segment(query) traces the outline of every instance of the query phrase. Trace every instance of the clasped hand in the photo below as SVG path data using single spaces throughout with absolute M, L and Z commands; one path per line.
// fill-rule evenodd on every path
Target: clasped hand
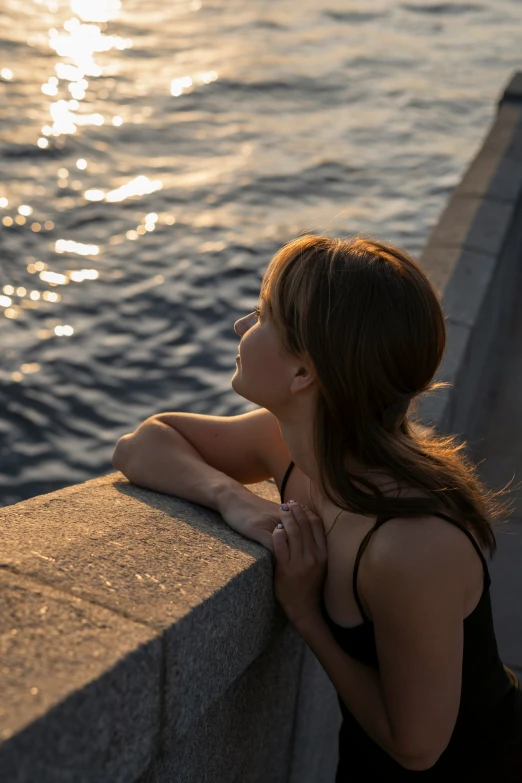
M 275 565 L 274 570 L 274 594 L 291 623 L 296 626 L 321 613 L 321 598 L 327 570 L 327 544 L 322 519 L 305 507 L 295 501 L 289 501 L 283 506 L 254 495 L 243 486 L 239 492 L 237 488 L 230 499 L 230 495 L 221 510 L 223 518 L 232 528 L 251 539 L 260 543 L 271 551 Z M 282 524 L 282 528 L 277 527 L 278 523 Z
M 306 507 L 294 501 L 289 501 L 279 508 L 281 528 L 276 526 L 273 532 L 273 545 L 276 564 L 274 582 L 274 593 L 291 623 L 297 627 L 304 622 L 321 615 L 321 603 L 323 587 L 327 571 L 327 543 L 322 520 Z

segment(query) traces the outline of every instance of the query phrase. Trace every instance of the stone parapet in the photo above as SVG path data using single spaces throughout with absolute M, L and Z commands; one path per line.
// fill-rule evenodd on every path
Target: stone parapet
M 453 387 L 422 396 L 418 401 L 417 414 L 419 423 L 443 433 L 453 433 L 470 442 L 474 439 L 481 409 L 492 379 L 493 360 L 499 339 L 513 306 L 522 267 L 522 72 L 514 75 L 499 101 L 498 112 L 480 149 L 452 194 L 422 253 L 420 261 L 441 296 L 443 308 L 446 315 L 447 341 L 445 354 L 435 380 L 451 383 Z
M 214 510 L 132 485 L 119 472 L 1 509 L 2 551 L 0 562 L 0 694 L 0 781 L 8 783 L 129 783 L 136 780 L 200 783 L 224 780 L 290 782 L 295 741 L 303 747 L 315 732 L 326 735 L 329 715 L 338 718 L 335 691 L 318 663 L 273 600 L 273 565 L 267 549 L 231 530 Z M 299 774 L 298 781 L 317 781 L 318 766 L 329 763 L 317 747 L 309 752 L 307 775 Z M 279 494 L 271 481 L 249 486 L 258 495 L 277 502 Z M 312 698 L 315 714 L 308 708 L 308 719 L 296 721 L 296 711 L 304 698 Z M 312 692 L 298 693 L 304 665 Z M 329 755 L 336 748 L 335 727 L 325 739 Z

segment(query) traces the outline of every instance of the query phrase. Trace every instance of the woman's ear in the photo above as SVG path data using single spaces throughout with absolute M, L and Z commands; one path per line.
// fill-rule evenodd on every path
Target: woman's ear
M 314 370 L 306 365 L 301 366 L 296 369 L 290 388 L 291 392 L 297 392 L 302 391 L 315 384 L 316 380 L 316 376 Z

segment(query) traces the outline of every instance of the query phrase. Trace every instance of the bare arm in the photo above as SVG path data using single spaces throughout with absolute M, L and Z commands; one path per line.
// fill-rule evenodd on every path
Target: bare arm
M 114 452 L 112 462 L 114 468 L 121 471 L 132 483 L 145 488 L 188 500 L 218 511 L 231 528 L 271 549 L 271 532 L 277 523 L 276 517 L 272 518 L 271 513 L 277 505 L 256 495 L 226 474 L 207 464 L 196 449 L 173 427 L 154 417 L 143 422 L 134 432 L 119 439 Z
M 221 496 L 234 485 L 239 489 L 244 487 L 226 475 L 207 464 L 196 449 L 174 428 L 156 419 L 147 419 L 132 433 L 124 436 L 118 440 L 112 459 L 113 467 L 122 472 L 131 482 L 148 489 L 183 498 L 219 511 Z

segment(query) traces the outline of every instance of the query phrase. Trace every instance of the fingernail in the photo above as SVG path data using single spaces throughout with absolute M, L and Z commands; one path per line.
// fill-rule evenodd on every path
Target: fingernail
M 284 527 L 282 523 L 280 523 L 277 525 L 277 529 L 283 529 L 283 527 Z
M 289 511 L 289 508 L 287 504 L 283 504 L 281 507 L 283 511 Z
M 288 501 L 288 503 L 292 503 L 296 502 L 296 501 L 292 499 Z

